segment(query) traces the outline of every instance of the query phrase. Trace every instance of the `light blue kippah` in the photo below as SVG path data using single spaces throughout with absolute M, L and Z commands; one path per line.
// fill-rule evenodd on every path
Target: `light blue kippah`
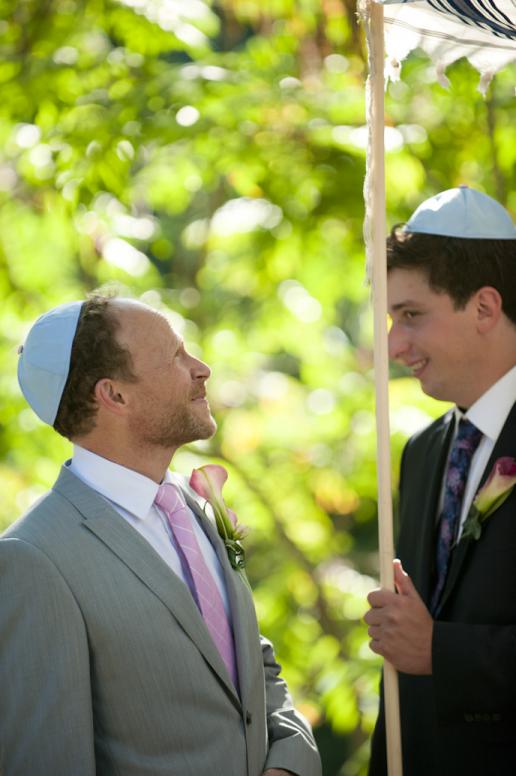
M 516 229 L 507 210 L 491 197 L 466 186 L 460 186 L 442 192 L 423 202 L 417 209 L 404 227 L 402 231 L 475 239 L 516 239 Z
M 72 347 L 83 302 L 76 301 L 58 306 L 38 318 L 31 328 L 24 344 L 19 350 L 18 379 L 21 390 L 27 401 L 37 415 L 46 423 L 53 426 L 69 372 Z

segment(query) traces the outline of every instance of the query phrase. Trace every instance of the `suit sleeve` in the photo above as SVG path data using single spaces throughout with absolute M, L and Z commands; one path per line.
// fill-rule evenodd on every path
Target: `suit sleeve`
M 95 770 L 90 673 L 87 636 L 81 613 L 71 592 L 59 572 L 43 552 L 27 542 L 12 537 L 0 540 L 0 772 L 13 776 L 71 774 L 75 776 L 94 776 Z
M 264 770 L 268 768 L 281 768 L 289 771 L 298 776 L 321 776 L 322 772 L 319 754 L 310 726 L 301 714 L 294 709 L 286 683 L 279 675 L 281 667 L 276 661 L 272 645 L 265 637 L 260 636 L 265 677 L 267 724 L 269 740 L 269 750 Z

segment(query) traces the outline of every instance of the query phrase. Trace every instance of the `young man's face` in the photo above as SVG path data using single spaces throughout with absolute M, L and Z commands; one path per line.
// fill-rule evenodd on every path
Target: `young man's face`
M 463 309 L 456 309 L 450 296 L 446 292 L 438 293 L 430 288 L 424 273 L 417 269 L 396 269 L 390 270 L 388 277 L 388 309 L 393 322 L 389 334 L 389 355 L 409 368 L 414 376 L 418 378 L 425 393 L 437 399 L 454 402 L 463 407 L 469 407 L 480 395 L 478 370 L 482 362 L 481 342 L 478 336 L 476 304 L 474 296 Z

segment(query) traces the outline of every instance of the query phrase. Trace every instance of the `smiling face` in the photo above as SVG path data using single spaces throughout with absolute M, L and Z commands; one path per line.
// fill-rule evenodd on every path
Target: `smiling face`
M 119 318 L 120 328 L 116 339 L 130 351 L 137 382 L 126 384 L 125 389 L 129 402 L 128 427 L 135 442 L 144 446 L 156 446 L 168 449 L 176 449 L 181 445 L 211 436 L 217 429 L 207 401 L 205 384 L 210 375 L 208 366 L 188 353 L 182 340 L 162 315 L 145 306 L 134 303 L 119 303 Z
M 438 293 L 431 289 L 423 272 L 419 270 L 398 268 L 390 271 L 388 277 L 388 306 L 392 321 L 389 337 L 389 355 L 409 368 L 414 376 L 419 379 L 423 391 L 436 399 L 454 402 L 463 407 L 469 407 L 483 393 L 482 354 L 482 342 L 478 332 L 477 300 L 475 294 L 462 309 L 456 309 L 450 296 L 446 292 Z

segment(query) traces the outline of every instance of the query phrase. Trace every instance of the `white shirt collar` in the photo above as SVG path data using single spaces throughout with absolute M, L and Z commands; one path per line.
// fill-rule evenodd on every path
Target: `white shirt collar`
M 155 482 L 142 474 L 111 461 L 83 448 L 78 445 L 73 446 L 73 457 L 69 464 L 71 471 L 83 481 L 101 495 L 141 520 L 146 519 L 152 506 L 158 490 L 159 485 Z M 175 483 L 173 476 L 168 470 L 163 481 Z
M 485 392 L 468 410 L 465 415 L 482 433 L 493 441 L 496 441 L 509 414 L 516 400 L 516 366 L 511 369 Z M 464 415 L 456 407 L 456 415 L 458 419 Z

